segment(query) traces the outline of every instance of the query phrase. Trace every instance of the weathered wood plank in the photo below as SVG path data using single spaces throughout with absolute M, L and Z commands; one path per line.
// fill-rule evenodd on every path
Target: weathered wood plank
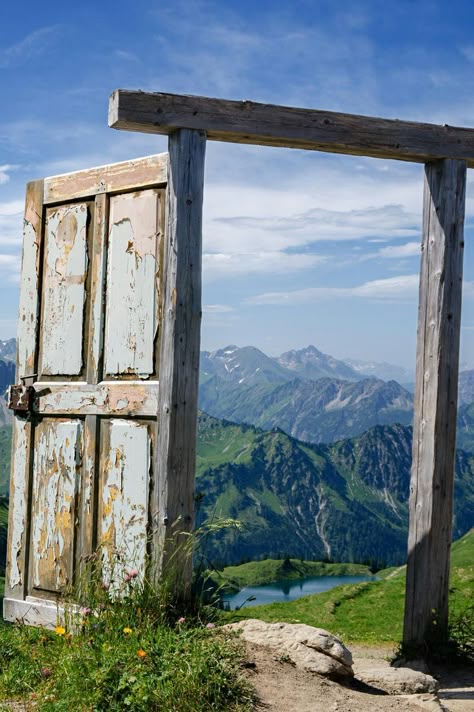
M 53 629 L 59 624 L 64 622 L 64 609 L 55 602 L 32 596 L 26 596 L 26 600 L 18 600 L 5 597 L 3 603 L 3 609 L 4 619 L 11 622 L 18 622 L 23 624 L 43 627 Z
M 452 526 L 454 469 L 463 259 L 463 229 L 465 204 L 466 164 L 462 161 L 446 160 L 426 166 L 425 175 L 422 256 L 420 283 L 412 475 L 410 493 L 410 519 L 404 631 L 404 642 L 422 644 L 433 632 L 432 620 L 436 620 L 436 635 L 447 635 L 449 569 Z
M 37 425 L 35 435 L 35 452 L 33 475 L 31 526 L 32 532 L 31 557 L 31 588 L 55 593 L 63 592 L 68 585 L 72 584 L 77 511 L 77 498 L 81 487 L 83 463 L 83 423 L 79 420 L 68 420 L 46 419 Z
M 32 375 L 36 368 L 37 341 L 39 318 L 39 294 L 41 249 L 43 238 L 43 180 L 27 183 L 23 236 L 22 273 L 20 293 L 17 348 L 16 381 L 25 376 Z M 28 525 L 27 520 L 31 457 L 32 423 L 17 415 L 14 417 L 12 452 L 12 474 L 10 486 L 10 498 L 5 595 L 11 599 L 21 599 L 27 594 L 28 543 Z
M 80 375 L 83 365 L 83 330 L 86 289 L 85 285 L 88 269 L 87 230 L 89 210 L 87 204 L 81 203 L 48 210 L 46 222 L 46 250 L 43 283 L 44 300 L 42 310 L 41 348 L 40 355 L 40 372 L 45 375 Z
M 123 416 L 156 417 L 158 405 L 158 395 L 159 385 L 157 381 L 150 382 L 136 381 L 103 382 L 96 384 L 61 382 L 39 382 L 34 385 L 36 391 L 35 400 L 33 406 L 36 413 L 43 415 L 72 415 Z
M 99 507 L 99 544 L 102 548 L 104 578 L 116 588 L 120 588 L 127 571 L 136 569 L 143 581 L 146 557 L 148 514 L 148 497 L 151 462 L 151 439 L 149 427 L 145 424 L 134 421 L 112 419 L 108 426 L 107 440 L 102 447 L 103 458 L 102 467 L 102 488 Z
M 43 181 L 39 180 L 27 184 L 23 236 L 22 273 L 17 340 L 17 381 L 23 376 L 33 374 L 35 370 L 39 308 L 39 284 L 41 267 L 40 263 L 43 238 L 42 224 L 43 220 Z
M 97 384 L 101 376 L 104 330 L 103 326 L 104 320 L 104 283 L 106 267 L 106 248 L 108 224 L 108 197 L 104 194 L 96 196 L 94 203 L 94 209 L 90 263 L 90 271 L 91 275 L 90 284 L 88 323 L 88 335 L 87 342 L 89 346 L 86 361 L 86 379 L 89 384 Z
M 314 150 L 425 163 L 434 159 L 451 158 L 467 160 L 469 167 L 474 167 L 474 129 L 378 118 L 308 109 L 270 105 L 247 101 L 234 101 L 204 97 L 122 90 L 116 90 L 111 96 L 109 106 L 109 126 L 118 129 L 170 135 L 176 129 L 184 128 L 206 131 L 209 140 Z
M 107 165 L 82 171 L 45 178 L 44 185 L 44 204 L 66 202 L 79 198 L 92 197 L 98 194 L 107 194 L 123 192 L 129 190 L 136 190 L 142 187 L 161 185 L 166 184 L 168 153 L 163 153 L 130 161 Z
M 201 313 L 202 210 L 206 137 L 203 132 L 180 130 L 169 137 L 169 175 L 168 179 L 166 241 L 164 264 L 163 311 L 160 357 L 159 427 L 156 454 L 156 479 L 151 506 L 154 534 L 153 575 L 156 581 L 175 554 L 179 541 L 178 532 L 192 530 L 194 516 L 193 509 Z M 190 581 L 192 563 L 190 557 L 184 557 L 179 564 L 174 556 L 173 566 L 175 575 L 182 577 L 184 596 Z
M 12 475 L 10 484 L 9 515 L 6 572 L 5 589 L 5 595 L 11 598 L 23 598 L 27 589 L 27 560 L 28 552 L 27 531 L 28 494 L 30 474 L 30 463 L 32 428 L 32 423 L 16 415 L 14 420 L 12 444 Z
M 129 374 L 148 379 L 155 372 L 155 343 L 158 326 L 158 311 L 160 264 L 160 243 L 162 235 L 160 199 L 161 191 L 152 189 L 112 197 L 110 203 L 110 217 L 107 276 L 107 301 L 104 355 L 104 368 L 106 376 L 117 376 Z

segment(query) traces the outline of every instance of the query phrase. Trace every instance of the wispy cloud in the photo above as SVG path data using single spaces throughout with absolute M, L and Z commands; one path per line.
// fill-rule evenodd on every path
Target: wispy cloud
M 0 202 L 0 245 L 9 245 L 21 247 L 22 239 L 22 222 L 24 207 L 24 201 L 20 200 L 10 200 L 12 201 Z
M 327 299 L 350 299 L 357 298 L 375 301 L 412 301 L 418 299 L 419 277 L 418 273 L 410 275 L 400 275 L 388 278 L 369 281 L 362 284 L 350 287 L 315 287 L 292 291 L 264 293 L 247 298 L 245 303 L 260 305 L 299 305 Z M 474 298 L 474 283 L 466 280 L 463 284 L 463 298 Z
M 9 172 L 15 169 L 17 167 L 16 166 L 8 164 L 4 164 L 6 165 L 0 165 L 0 184 L 2 184 L 7 183 L 10 179 Z
M 203 313 L 209 315 L 216 315 L 227 314 L 235 311 L 234 307 L 224 304 L 204 304 L 203 307 Z
M 373 300 L 410 300 L 415 299 L 418 293 L 419 275 L 400 275 L 395 277 L 369 281 L 355 287 L 316 287 L 286 292 L 276 292 L 260 294 L 247 299 L 247 303 L 265 305 L 298 305 L 317 300 L 339 298 L 357 298 Z
M 20 66 L 35 57 L 43 53 L 50 45 L 54 37 L 60 31 L 60 24 L 36 29 L 14 44 L 0 51 L 0 68 L 6 69 L 11 67 Z
M 295 272 L 311 268 L 324 262 L 326 258 L 318 255 L 297 254 L 289 254 L 283 251 L 264 251 L 260 252 L 236 253 L 231 252 L 225 253 L 203 253 L 203 277 L 206 281 L 233 276 L 261 273 L 270 274 L 283 274 Z
M 389 245 L 379 249 L 376 252 L 367 254 L 361 257 L 361 260 L 378 259 L 399 259 L 408 258 L 421 255 L 421 247 L 420 242 L 410 242 L 400 245 Z

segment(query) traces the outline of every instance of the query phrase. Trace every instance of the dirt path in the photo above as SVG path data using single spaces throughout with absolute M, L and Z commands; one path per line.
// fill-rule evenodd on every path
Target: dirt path
M 396 711 L 425 712 L 429 711 L 464 712 L 474 712 L 474 670 L 455 673 L 451 673 L 441 670 L 435 671 L 441 682 L 441 688 L 437 697 L 429 694 L 402 696 L 391 696 L 356 680 L 348 687 L 316 675 L 301 671 L 288 662 L 275 656 L 268 648 L 252 644 L 247 644 L 247 664 L 246 673 L 256 690 L 260 701 L 257 707 L 258 712 L 361 712 Z M 387 658 L 391 652 L 385 648 L 350 647 L 356 663 L 358 659 L 371 659 L 378 662 Z

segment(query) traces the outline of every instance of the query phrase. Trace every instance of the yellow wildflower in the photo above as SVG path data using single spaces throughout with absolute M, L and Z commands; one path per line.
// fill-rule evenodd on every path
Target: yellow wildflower
M 55 628 L 55 631 L 58 636 L 64 636 L 66 632 L 66 630 L 63 626 L 59 625 L 58 624 Z
M 127 635 L 131 634 L 133 632 L 131 628 L 130 627 L 126 627 L 123 629 L 123 633 Z
M 146 657 L 147 655 L 146 651 L 142 650 L 144 649 L 139 649 L 137 652 L 137 656 L 142 659 Z

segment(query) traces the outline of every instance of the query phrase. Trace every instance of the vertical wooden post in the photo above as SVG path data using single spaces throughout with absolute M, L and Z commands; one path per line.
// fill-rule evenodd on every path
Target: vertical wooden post
M 157 584 L 161 576 L 171 576 L 177 587 L 177 595 L 188 595 L 192 571 L 191 553 L 186 550 L 186 533 L 192 530 L 194 519 L 194 491 L 201 312 L 202 214 L 206 133 L 196 130 L 180 129 L 169 136 L 169 164 L 164 271 L 164 292 L 162 296 L 162 311 L 160 355 L 157 452 L 156 457 L 156 475 L 151 504 L 153 530 L 152 551 L 152 578 Z
M 36 350 L 39 321 L 39 297 L 38 290 L 41 268 L 41 250 L 43 238 L 43 196 L 44 186 L 43 179 L 27 183 L 23 235 L 22 276 L 19 311 L 16 369 L 16 383 L 20 383 L 20 378 L 34 374 L 36 366 Z M 28 517 L 31 462 L 31 447 L 33 426 L 31 420 L 16 414 L 14 420 L 13 429 L 12 460 L 14 476 L 10 483 L 10 499 L 4 609 L 8 606 L 7 599 L 24 600 L 27 592 L 28 557 L 29 553 L 28 535 L 29 527 Z
M 434 635 L 447 636 L 450 551 L 452 530 L 454 466 L 456 427 L 463 257 L 463 233 L 466 175 L 466 161 L 445 159 L 425 167 L 422 252 L 419 299 L 413 454 L 410 496 L 410 515 L 404 628 L 403 643 L 421 645 Z

